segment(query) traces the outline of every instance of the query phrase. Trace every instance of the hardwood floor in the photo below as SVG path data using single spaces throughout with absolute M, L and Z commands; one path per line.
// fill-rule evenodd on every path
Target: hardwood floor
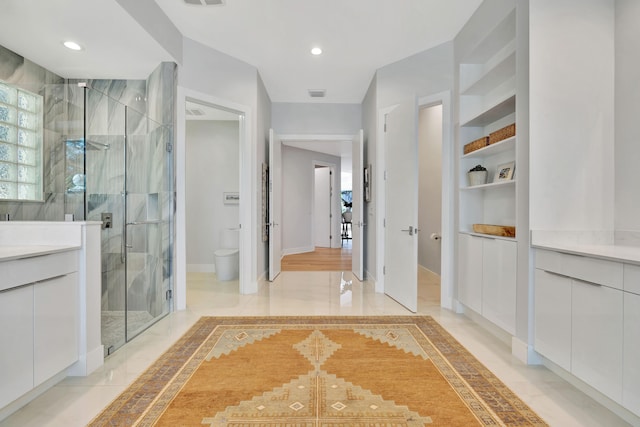
M 312 252 L 298 254 L 288 255 L 282 258 L 281 267 L 281 271 L 351 271 L 352 267 L 351 259 L 352 253 L 351 246 L 349 245 L 342 248 L 324 248 L 318 247 Z

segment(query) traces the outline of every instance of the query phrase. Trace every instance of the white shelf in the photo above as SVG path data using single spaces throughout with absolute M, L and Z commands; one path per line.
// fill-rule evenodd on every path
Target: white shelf
M 489 183 L 480 185 L 463 187 L 460 188 L 460 191 L 474 191 L 492 189 L 502 187 L 511 186 L 511 185 L 515 186 L 516 179 L 511 179 L 513 180 L 508 180 Z
M 516 59 L 515 40 L 513 40 L 493 58 L 489 63 L 482 65 L 472 64 L 461 64 L 461 79 L 465 75 L 469 75 L 470 82 L 466 83 L 466 88 L 460 90 L 461 95 L 483 95 L 487 93 L 504 82 L 515 76 L 516 68 Z
M 515 150 L 516 136 L 514 136 L 501 141 L 487 146 L 469 153 L 462 156 L 463 159 L 479 158 L 483 158 L 504 152 L 511 151 Z
M 507 96 L 498 100 L 484 109 L 478 114 L 461 123 L 461 127 L 483 127 L 495 122 L 504 117 L 515 112 L 515 88 L 511 94 L 510 92 Z

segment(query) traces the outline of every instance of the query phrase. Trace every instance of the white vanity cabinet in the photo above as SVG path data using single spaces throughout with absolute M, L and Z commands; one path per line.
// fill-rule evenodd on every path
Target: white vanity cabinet
M 623 322 L 624 326 L 623 369 L 623 404 L 634 413 L 640 415 L 640 301 L 640 265 L 624 264 L 624 317 Z
M 597 284 L 580 280 L 572 280 L 572 331 L 571 372 L 576 376 L 617 402 L 621 402 L 622 392 L 622 377 L 623 291 Z
M 632 293 L 624 292 L 624 335 L 623 340 L 624 344 L 623 351 L 623 405 L 636 414 L 640 415 L 640 295 Z
M 484 317 L 510 334 L 515 335 L 517 246 L 516 241 L 459 233 L 459 266 L 458 299 L 461 303 Z
M 0 316 L 1 321 L 0 338 L 3 349 L 0 356 L 0 409 L 65 370 L 79 359 L 79 318 L 78 301 L 79 295 L 78 272 L 78 249 L 69 249 L 63 251 L 42 255 L 31 256 L 0 262 L 0 275 L 4 278 L 0 292 Z
M 466 306 L 481 314 L 482 306 L 482 285 L 483 263 L 483 238 L 466 234 L 459 234 L 459 270 L 458 293 L 458 300 Z
M 79 349 L 78 336 L 78 274 L 74 272 L 39 282 L 34 285 L 33 309 L 34 313 L 34 343 L 33 356 L 34 386 L 39 385 L 68 367 L 78 360 Z
M 619 404 L 640 416 L 640 368 L 637 362 L 640 358 L 640 296 L 626 290 L 634 289 L 632 283 L 640 278 L 640 267 L 619 261 L 546 250 L 536 249 L 534 320 L 535 331 L 534 348 L 538 353 Z
M 0 409 L 33 388 L 33 309 L 32 305 L 33 297 L 33 286 L 28 286 L 5 292 L 0 292 L 0 341 L 2 348 L 0 352 Z
M 536 351 L 566 370 L 571 371 L 571 303 L 572 287 L 570 278 L 556 274 L 537 268 L 535 272 L 535 303 L 534 320 L 535 324 L 534 345 Z
M 86 376 L 104 364 L 104 354 L 100 333 L 101 299 L 101 263 L 100 222 L 1 221 L 0 226 L 0 421 L 19 409 L 67 376 Z
M 516 285 L 517 251 L 516 242 L 493 238 L 483 238 L 483 262 L 482 285 L 482 315 L 490 321 L 512 335 L 515 335 L 516 309 Z

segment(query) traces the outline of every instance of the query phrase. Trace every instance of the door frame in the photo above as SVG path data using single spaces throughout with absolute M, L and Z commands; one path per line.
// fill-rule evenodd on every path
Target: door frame
M 177 118 L 174 143 L 176 213 L 175 218 L 175 245 L 174 252 L 175 260 L 173 273 L 175 278 L 174 302 L 173 306 L 175 310 L 186 310 L 186 196 L 186 111 L 185 102 L 189 100 L 209 105 L 236 113 L 240 115 L 239 134 L 240 165 L 240 194 L 247 196 L 242 198 L 239 222 L 243 225 L 240 240 L 240 265 L 239 278 L 241 294 L 255 293 L 258 289 L 256 256 L 258 227 L 254 227 L 255 221 L 257 185 L 252 166 L 255 162 L 256 143 L 251 137 L 251 125 L 253 117 L 250 107 L 219 98 L 177 85 L 176 114 Z
M 456 151 L 452 145 L 452 116 L 451 91 L 447 90 L 439 93 L 418 98 L 418 109 L 434 105 L 442 104 L 442 247 L 441 270 L 441 291 L 440 304 L 442 308 L 453 309 L 453 292 L 455 280 L 455 231 L 457 222 L 455 192 L 457 185 L 457 177 L 455 173 L 455 155 Z M 384 293 L 384 286 L 385 234 L 384 217 L 386 198 L 385 191 L 379 191 L 376 196 L 376 232 L 377 238 L 376 249 L 376 271 L 375 292 Z M 386 114 L 394 110 L 395 105 L 378 109 L 377 125 L 376 157 L 377 161 L 376 169 L 382 171 L 386 170 L 385 148 L 385 134 L 384 127 Z M 380 173 L 375 176 L 377 188 L 385 189 L 385 175 Z

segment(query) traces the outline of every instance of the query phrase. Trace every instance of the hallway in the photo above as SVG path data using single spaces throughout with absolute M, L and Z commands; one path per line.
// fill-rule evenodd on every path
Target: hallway
M 350 272 L 282 272 L 274 282 L 261 282 L 257 294 L 239 295 L 237 281 L 218 282 L 212 273 L 192 273 L 188 275 L 188 310 L 172 313 L 107 358 L 103 367 L 88 377 L 67 378 L 11 417 L 0 423 L 0 427 L 49 426 L 83 426 L 116 397 L 191 326 L 200 316 L 291 316 L 314 315 L 408 315 L 412 314 L 384 294 L 375 293 L 373 282 L 353 280 Z M 510 355 L 510 345 L 499 340 L 466 317 L 439 308 L 439 284 L 436 276 L 420 270 L 418 314 L 432 316 L 552 426 L 616 427 L 629 425 L 543 367 L 522 365 Z
M 332 248 L 316 247 L 314 251 L 305 253 L 287 255 L 282 258 L 281 267 L 281 271 L 351 271 L 352 267 L 352 253 L 351 240 L 341 248 Z

